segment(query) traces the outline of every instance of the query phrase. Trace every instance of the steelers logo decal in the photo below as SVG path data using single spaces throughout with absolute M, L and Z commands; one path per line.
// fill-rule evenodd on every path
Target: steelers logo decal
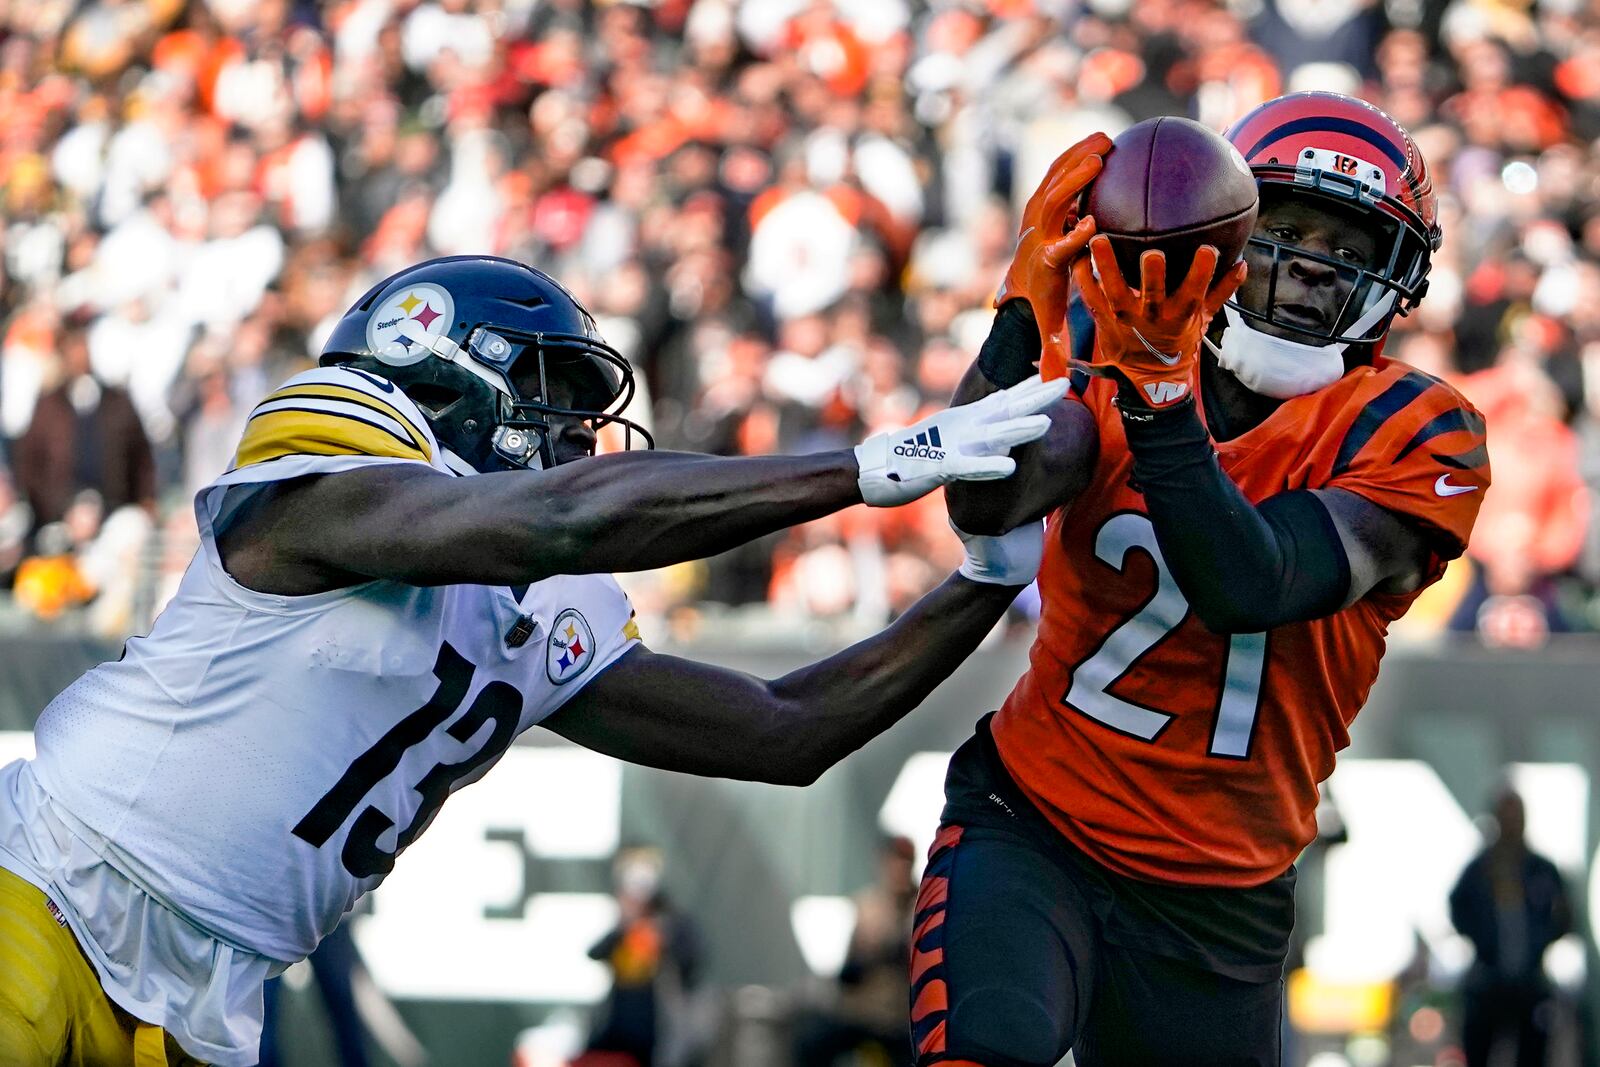
M 430 354 L 430 350 L 416 338 L 420 335 L 431 337 L 447 334 L 456 313 L 452 295 L 441 286 L 431 283 L 418 283 L 396 290 L 370 314 L 367 324 L 367 339 L 370 351 L 383 362 L 399 366 L 415 363 Z
M 547 648 L 547 676 L 554 685 L 562 685 L 583 673 L 594 659 L 594 638 L 589 624 L 577 610 L 569 608 L 561 612 L 555 619 L 551 627 Z

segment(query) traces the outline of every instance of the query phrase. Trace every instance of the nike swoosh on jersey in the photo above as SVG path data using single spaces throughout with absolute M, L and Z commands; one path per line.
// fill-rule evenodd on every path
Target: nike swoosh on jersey
M 1449 474 L 1439 475 L 1434 485 L 1435 493 L 1441 497 L 1451 497 L 1476 490 L 1478 486 L 1468 485 L 1457 485 L 1449 482 Z
M 376 375 L 353 367 L 346 366 L 342 368 L 349 372 L 360 376 L 371 383 L 385 393 L 392 393 L 395 387 L 391 382 Z

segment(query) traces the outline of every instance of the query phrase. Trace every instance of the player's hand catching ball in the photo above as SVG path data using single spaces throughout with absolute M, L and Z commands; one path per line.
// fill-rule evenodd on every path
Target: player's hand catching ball
M 1080 254 L 1094 232 L 1093 218 L 1077 219 L 1078 198 L 1100 172 L 1105 154 L 1113 147 L 1110 137 L 1098 132 L 1078 142 L 1055 159 L 1023 210 L 1018 247 L 995 301 L 997 309 L 1013 299 L 1026 299 L 1034 314 L 1042 344 L 1041 368 L 1046 379 L 1064 376 L 1069 346 L 1066 317 L 1070 293 L 1070 277 L 1065 267 Z
M 1244 280 L 1246 267 L 1242 260 L 1212 285 L 1218 262 L 1218 250 L 1208 244 L 1197 251 L 1182 284 L 1168 296 L 1165 257 L 1160 251 L 1146 251 L 1140 258 L 1141 275 L 1139 289 L 1131 289 L 1123 278 L 1109 238 L 1102 235 L 1089 241 L 1089 254 L 1075 261 L 1071 272 L 1096 326 L 1095 359 L 1088 372 L 1118 381 L 1119 404 L 1152 410 L 1179 404 L 1192 393 L 1201 341 L 1210 320 Z
M 975 582 L 1008 586 L 1027 586 L 1037 575 L 1043 557 L 1045 522 L 1040 519 L 1025 523 L 1003 534 L 990 536 L 968 534 L 952 522 L 951 527 L 963 542 L 966 557 L 959 569 L 960 574 Z
M 1044 436 L 1051 424 L 1049 416 L 1038 413 L 1066 394 L 1068 379 L 1045 382 L 1036 376 L 1005 390 L 993 393 L 972 404 L 946 409 L 902 430 L 877 433 L 855 448 L 859 470 L 858 481 L 864 502 L 873 506 L 894 506 L 910 502 L 943 485 L 956 480 L 991 480 L 1007 477 L 1015 471 L 1015 461 L 1008 456 L 1009 449 Z

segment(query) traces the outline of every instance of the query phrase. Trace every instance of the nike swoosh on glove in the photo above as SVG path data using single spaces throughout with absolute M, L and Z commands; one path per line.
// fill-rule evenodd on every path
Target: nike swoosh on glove
M 1202 337 L 1211 319 L 1242 282 L 1247 268 L 1241 259 L 1218 281 L 1212 283 L 1218 263 L 1218 251 L 1208 244 L 1198 249 L 1183 283 L 1171 295 L 1167 292 L 1165 255 L 1159 250 L 1146 250 L 1140 258 L 1141 277 L 1139 289 L 1130 288 L 1119 269 L 1110 240 L 1102 234 L 1089 241 L 1089 253 L 1073 263 L 1073 277 L 1095 324 L 1095 362 L 1085 368 L 1092 374 L 1118 381 L 1118 403 L 1124 412 L 1157 410 L 1182 403 L 1192 395 Z
M 1050 427 L 1050 418 L 1039 412 L 1065 395 L 1070 382 L 1066 378 L 1045 382 L 1036 376 L 1008 389 L 991 394 L 971 404 L 946 409 L 902 430 L 876 433 L 854 449 L 859 467 L 858 483 L 864 501 L 871 506 L 895 506 L 907 503 L 955 480 L 994 480 L 1012 475 L 1016 464 L 1007 454 L 1011 448 L 1040 438 Z

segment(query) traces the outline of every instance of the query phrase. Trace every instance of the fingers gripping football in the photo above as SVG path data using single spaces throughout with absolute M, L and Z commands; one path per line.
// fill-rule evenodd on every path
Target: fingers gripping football
M 1024 207 L 1019 232 L 1019 252 L 1032 236 L 1030 230 L 1038 233 L 1037 241 L 1048 242 L 1067 232 L 1076 221 L 1076 210 L 1080 195 L 1102 168 L 1105 156 L 1112 148 L 1112 141 L 1104 133 L 1096 133 L 1074 144 L 1054 160 Z M 1011 297 L 1003 296 L 1000 302 Z
M 1113 142 L 1106 135 L 1097 133 L 1075 144 L 1055 160 L 1023 210 L 1018 247 L 995 301 L 997 308 L 1014 299 L 1026 299 L 1035 315 L 1043 349 L 1041 364 L 1048 372 L 1046 378 L 1063 374 L 1067 352 L 1066 317 L 1071 282 L 1064 266 L 1081 252 L 1095 231 L 1092 218 L 1077 219 L 1077 206 L 1082 193 L 1099 173 Z
M 1069 383 L 1064 379 L 1046 382 L 1036 376 L 1011 388 L 990 395 L 973 404 L 947 409 L 904 429 L 876 434 L 857 447 L 858 481 L 864 501 L 873 506 L 894 506 L 908 502 L 954 480 L 990 480 L 1007 477 L 1015 471 L 1015 463 L 1007 454 L 1011 448 L 1042 437 L 1049 429 L 1050 417 L 1039 412 L 1065 395 Z
M 1070 295 L 1070 274 L 1066 266 L 1074 259 L 1080 256 L 1095 233 L 1095 223 L 1093 217 L 1084 217 L 1063 239 L 1038 246 L 1030 260 L 1031 290 L 1039 295 L 1029 302 L 1034 309 L 1041 340 L 1040 372 L 1043 377 L 1051 379 L 1064 377 L 1071 349 L 1067 312 Z
M 1110 240 L 1100 235 L 1089 242 L 1089 254 L 1075 260 L 1071 273 L 1096 326 L 1095 359 L 1088 372 L 1127 384 L 1131 388 L 1120 392 L 1136 397 L 1145 407 L 1162 407 L 1181 402 L 1191 392 L 1202 337 L 1212 317 L 1243 281 L 1246 269 L 1243 260 L 1212 285 L 1219 253 L 1209 244 L 1198 250 L 1180 287 L 1167 294 L 1165 256 L 1159 251 L 1148 251 L 1141 255 L 1139 289 L 1130 288 L 1119 270 Z

